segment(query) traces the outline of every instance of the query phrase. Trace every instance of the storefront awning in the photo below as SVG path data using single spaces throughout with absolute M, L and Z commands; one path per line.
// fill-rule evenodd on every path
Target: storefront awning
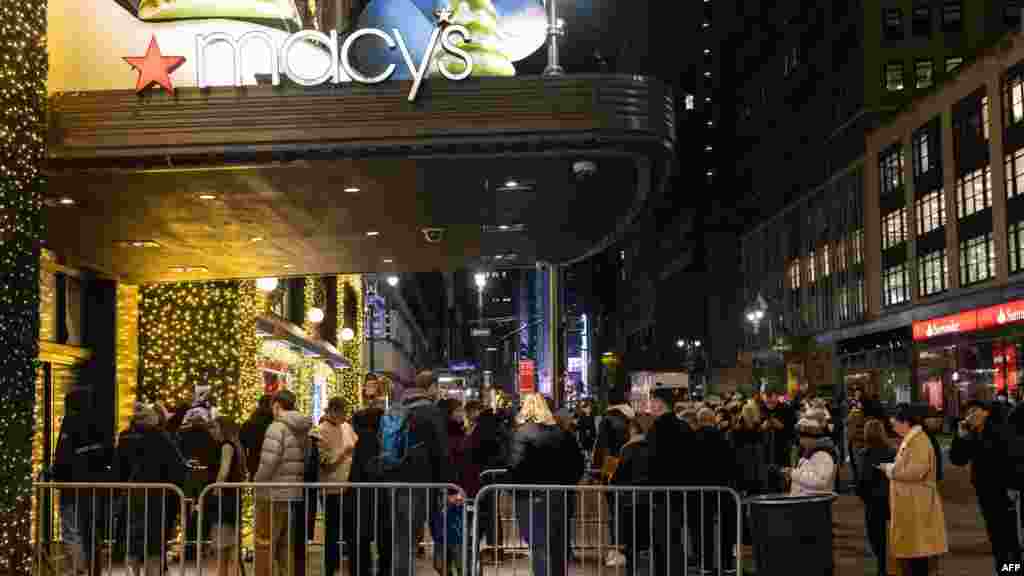
M 278 339 L 286 342 L 301 349 L 306 356 L 316 357 L 321 359 L 335 369 L 347 369 L 352 367 L 351 363 L 341 355 L 337 348 L 327 341 L 312 339 L 294 324 L 272 316 L 262 316 L 257 318 L 256 327 L 258 333 L 263 333 L 268 337 Z

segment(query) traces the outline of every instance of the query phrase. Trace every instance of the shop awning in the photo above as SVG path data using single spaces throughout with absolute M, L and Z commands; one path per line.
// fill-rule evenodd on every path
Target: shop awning
M 329 342 L 311 338 L 298 327 L 291 323 L 272 316 L 262 316 L 257 318 L 256 327 L 258 333 L 264 333 L 267 337 L 281 340 L 299 348 L 303 351 L 304 355 L 321 359 L 335 369 L 347 369 L 352 367 L 351 363 Z

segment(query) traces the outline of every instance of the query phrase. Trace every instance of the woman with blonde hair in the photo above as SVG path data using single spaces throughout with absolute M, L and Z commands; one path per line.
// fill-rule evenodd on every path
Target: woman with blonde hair
M 516 419 L 517 426 L 512 439 L 508 470 L 503 481 L 514 484 L 575 485 L 583 475 L 584 459 L 575 439 L 560 429 L 544 397 L 536 393 L 529 393 L 522 397 L 521 407 Z M 568 522 L 566 515 L 566 491 L 537 492 L 516 490 L 514 495 L 515 512 L 523 538 L 530 545 L 533 575 L 564 576 L 566 572 L 567 535 L 564 530 Z

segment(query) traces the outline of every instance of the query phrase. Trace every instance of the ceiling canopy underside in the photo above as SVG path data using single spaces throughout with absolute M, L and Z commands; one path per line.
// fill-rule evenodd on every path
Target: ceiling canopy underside
M 46 210 L 47 245 L 69 260 L 132 282 L 369 272 L 450 270 L 467 266 L 525 266 L 541 261 L 568 262 L 607 245 L 661 187 L 672 152 L 671 102 L 659 84 L 644 78 L 612 76 L 570 76 L 558 79 L 491 79 L 425 89 L 417 103 L 407 104 L 405 82 L 382 86 L 284 90 L 271 88 L 180 90 L 173 96 L 111 92 L 56 95 L 52 104 Z M 443 229 L 440 242 L 428 242 L 424 229 Z M 71 198 L 74 206 L 61 206 L 60 198 Z

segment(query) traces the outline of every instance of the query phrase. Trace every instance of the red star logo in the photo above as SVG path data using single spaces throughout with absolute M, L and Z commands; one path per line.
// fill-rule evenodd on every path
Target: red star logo
M 169 75 L 185 62 L 185 58 L 181 56 L 162 56 L 155 35 L 153 35 L 145 56 L 141 57 L 124 57 L 123 59 L 139 73 L 136 86 L 137 94 L 145 91 L 150 85 L 157 84 L 173 95 L 174 90 Z

